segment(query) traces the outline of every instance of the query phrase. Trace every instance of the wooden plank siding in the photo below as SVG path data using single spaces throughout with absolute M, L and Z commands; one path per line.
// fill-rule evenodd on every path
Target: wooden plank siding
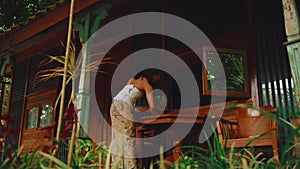
M 8 128 L 9 128 L 13 129 L 12 133 L 9 134 L 7 138 L 6 142 L 11 144 L 12 146 L 17 147 L 19 143 L 19 131 L 21 122 L 24 103 L 24 94 L 26 90 L 26 80 L 27 74 L 28 60 L 21 62 L 13 66 L 12 86 L 11 99 L 10 108 L 8 124 Z
M 38 83 L 37 84 L 37 79 L 36 75 L 39 71 L 53 68 L 59 65 L 57 64 L 59 63 L 53 62 L 50 64 L 45 65 L 41 66 L 40 64 L 41 62 L 46 60 L 49 59 L 45 54 L 41 54 L 30 59 L 30 66 L 28 79 L 28 89 L 26 95 L 32 94 L 46 89 L 57 89 L 58 87 L 58 78 L 50 78 L 49 80 Z
M 25 98 L 29 95 L 33 95 L 39 92 L 44 91 L 51 89 L 56 89 L 57 92 L 58 84 L 58 78 L 53 78 L 45 82 L 39 83 L 35 85 L 34 80 L 36 73 L 40 70 L 50 68 L 55 66 L 55 64 L 51 64 L 41 67 L 38 66 L 40 61 L 44 60 L 46 57 L 36 56 L 29 60 L 25 60 L 17 63 L 13 66 L 12 87 L 11 100 L 10 106 L 11 108 L 9 114 L 9 125 L 8 127 L 13 129 L 13 132 L 16 131 L 17 133 L 10 133 L 7 138 L 7 142 L 10 143 L 16 147 L 21 143 L 22 137 L 21 139 L 24 123 L 26 123 L 25 118 L 25 113 L 26 103 Z M 55 101 L 55 98 L 51 99 Z
M 276 107 L 282 107 L 293 106 L 294 104 L 292 93 L 292 84 L 290 67 L 288 59 L 287 52 L 283 44 L 286 40 L 284 32 L 283 17 L 283 13 L 281 7 L 281 2 L 278 2 L 269 9 L 263 8 L 264 6 L 268 6 L 268 3 L 262 3 L 258 2 L 254 5 L 253 9 L 255 9 L 254 21 L 256 26 L 254 27 L 255 45 L 256 52 L 257 58 L 257 71 L 261 73 L 258 74 L 258 85 L 260 96 L 260 105 L 265 105 L 270 104 Z M 266 92 L 263 95 L 263 90 Z M 286 91 L 283 94 L 282 91 Z M 271 19 L 276 18 L 278 19 Z
M 257 72 L 259 72 L 257 76 L 259 96 L 260 105 L 271 105 L 277 108 L 279 116 L 289 121 L 291 120 L 291 116 L 289 115 L 287 110 L 295 106 L 295 98 L 293 94 L 293 85 L 289 62 L 287 52 L 285 47 L 283 44 L 286 40 L 283 20 L 283 13 L 281 3 L 281 1 L 272 2 L 269 0 L 264 2 L 260 1 L 254 1 L 253 5 L 254 23 L 254 30 L 255 46 L 257 58 L 256 65 L 257 63 Z M 290 135 L 289 131 L 281 126 L 278 129 L 280 134 L 278 141 L 279 145 L 283 145 L 285 143 L 285 139 Z M 270 7 L 269 3 L 273 3 L 274 4 Z

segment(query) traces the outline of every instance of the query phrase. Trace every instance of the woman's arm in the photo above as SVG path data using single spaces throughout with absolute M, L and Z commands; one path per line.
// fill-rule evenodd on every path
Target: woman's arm
M 153 114 L 157 114 L 156 106 L 154 100 L 153 92 L 153 88 L 149 83 L 145 83 L 145 89 L 146 97 L 149 107 L 151 113 Z
M 129 84 L 134 84 L 136 88 L 137 87 L 140 90 L 144 90 L 145 92 L 146 97 L 149 107 L 151 113 L 153 114 L 157 114 L 157 112 L 154 100 L 153 92 L 153 88 L 150 84 L 147 78 L 146 78 L 142 76 L 141 77 L 137 79 L 133 79 L 133 78 L 128 81 Z

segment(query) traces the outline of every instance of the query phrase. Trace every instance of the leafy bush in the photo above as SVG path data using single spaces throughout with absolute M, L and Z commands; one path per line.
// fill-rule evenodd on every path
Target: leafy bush
M 10 148 L 5 152 L 6 156 L 5 158 L 0 164 L 0 169 L 13 169 L 17 168 L 24 169 L 35 169 L 58 168 L 70 168 L 64 162 L 53 156 L 49 154 L 39 151 L 28 153 L 21 155 L 22 148 L 21 148 L 14 152 L 10 152 L 11 150 Z M 91 140 L 87 139 L 78 139 L 76 144 L 74 153 L 73 158 L 73 163 L 72 168 L 93 168 L 104 167 L 106 162 L 107 157 L 109 154 L 107 148 L 103 142 L 99 145 L 95 145 Z M 50 161 L 52 161 L 52 167 L 50 167 Z
M 162 152 L 160 156 L 160 159 L 150 165 L 150 169 L 157 166 L 162 169 L 167 168 L 184 169 L 213 168 L 236 169 L 236 168 L 253 169 L 286 168 L 284 169 L 300 168 L 300 159 L 296 157 L 286 156 L 293 149 L 295 145 L 290 146 L 295 137 L 300 139 L 300 126 L 295 126 L 291 123 L 275 115 L 265 112 L 254 107 L 250 106 L 249 108 L 257 109 L 271 118 L 276 120 L 278 124 L 289 130 L 291 134 L 289 138 L 285 139 L 286 143 L 283 147 L 280 162 L 276 163 L 273 158 L 267 159 L 263 158 L 261 153 L 255 154 L 246 149 L 223 148 L 220 142 L 219 144 L 217 133 L 215 132 L 212 140 L 207 141 L 208 148 L 204 148 L 197 146 L 183 146 L 179 147 L 184 153 L 174 162 L 172 162 L 165 160 Z M 117 165 L 111 164 L 110 157 L 111 156 L 105 144 L 95 145 L 90 139 L 78 139 L 76 143 L 73 159 L 73 163 L 72 168 L 103 168 L 107 169 L 112 168 L 120 168 Z M 38 152 L 28 153 L 20 156 L 21 148 L 15 152 L 9 153 L 9 149 L 5 152 L 9 154 L 0 164 L 0 169 L 10 169 L 14 168 L 29 169 L 33 168 L 42 169 L 49 168 L 50 161 L 52 161 L 54 165 L 50 168 L 69 168 L 65 163 L 53 156 L 39 151 Z
M 273 158 L 268 159 L 262 158 L 262 152 L 255 155 L 247 149 L 241 149 L 237 150 L 233 148 L 228 149 L 222 146 L 218 139 L 217 133 L 215 132 L 213 137 L 213 143 L 209 141 L 207 142 L 208 146 L 208 150 L 203 148 L 195 146 L 185 146 L 179 148 L 181 149 L 186 149 L 179 159 L 177 159 L 174 163 L 164 160 L 160 159 L 159 163 L 163 163 L 166 165 L 159 165 L 162 166 L 167 166 L 164 168 L 178 168 L 183 169 L 190 168 L 188 169 L 199 168 L 218 168 L 231 169 L 236 168 L 251 169 L 253 168 L 258 169 L 281 168 L 300 168 L 300 158 L 288 155 L 296 145 L 292 143 L 294 143 L 295 138 L 300 138 L 300 126 L 295 126 L 291 123 L 275 114 L 270 114 L 266 111 L 260 109 L 249 105 L 231 105 L 227 108 L 245 107 L 255 109 L 266 115 L 270 118 L 276 120 L 279 125 L 287 129 L 291 133 L 289 137 L 285 139 L 285 144 L 282 149 L 281 159 L 279 163 L 276 163 Z

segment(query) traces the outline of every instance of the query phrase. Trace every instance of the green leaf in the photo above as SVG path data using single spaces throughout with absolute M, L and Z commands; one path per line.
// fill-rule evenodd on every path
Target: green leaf
M 46 153 L 42 152 L 40 152 L 41 155 L 52 161 L 56 164 L 62 169 L 72 169 L 66 165 L 66 164 L 55 157 Z

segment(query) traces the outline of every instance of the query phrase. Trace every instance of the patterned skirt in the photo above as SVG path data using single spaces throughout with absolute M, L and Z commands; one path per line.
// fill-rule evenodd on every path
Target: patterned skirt
M 119 167 L 123 167 L 123 157 L 125 165 L 124 163 L 125 168 L 131 169 L 132 168 L 136 168 L 137 166 L 137 161 L 135 158 L 135 138 L 136 134 L 135 129 L 135 123 L 132 119 L 133 115 L 133 106 L 128 104 L 127 102 L 117 100 L 113 100 L 113 102 L 110 109 L 110 113 L 112 125 L 111 151 L 113 155 L 113 163 L 117 164 Z

